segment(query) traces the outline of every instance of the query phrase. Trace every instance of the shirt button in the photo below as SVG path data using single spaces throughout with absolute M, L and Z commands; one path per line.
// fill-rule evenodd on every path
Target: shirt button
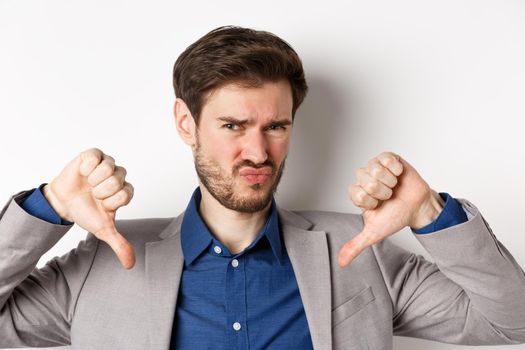
M 235 322 L 234 324 L 233 322 L 233 328 L 235 331 L 239 331 L 241 328 L 241 324 L 239 322 Z
M 214 248 L 214 252 L 217 254 L 219 254 L 223 251 L 222 250 L 219 246 L 215 246 Z
M 231 264 L 234 268 L 238 267 L 239 263 L 240 262 L 236 259 L 233 259 L 231 263 Z

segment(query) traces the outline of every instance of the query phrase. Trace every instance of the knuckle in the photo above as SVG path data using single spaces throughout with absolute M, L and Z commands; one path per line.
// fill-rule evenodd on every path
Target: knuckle
M 391 191 L 388 190 L 390 189 L 386 189 L 385 191 L 379 194 L 378 193 L 377 199 L 384 200 L 385 200 L 389 199 L 391 195 Z
M 95 177 L 93 173 L 92 173 L 87 177 L 87 181 L 88 183 L 91 187 L 95 187 L 98 183 L 96 178 Z
M 354 203 L 354 204 L 359 205 L 361 204 L 361 197 L 358 192 L 354 192 L 351 197 L 351 198 Z
M 395 154 L 393 152 L 389 151 L 385 151 L 381 153 L 381 157 L 385 158 L 389 158 L 395 156 Z
M 120 190 L 118 194 L 119 194 L 120 198 L 124 201 L 126 201 L 130 199 L 132 195 L 131 191 L 125 187 L 124 188 Z
M 104 200 L 106 196 L 105 195 L 105 191 L 104 191 L 99 187 L 101 186 L 97 186 L 92 189 L 92 194 L 95 198 Z
M 126 205 L 130 203 L 133 197 L 133 195 L 132 194 L 128 194 L 126 197 L 125 203 Z
M 133 196 L 133 189 L 131 188 L 126 184 L 127 185 L 113 196 L 114 200 L 118 203 L 118 207 L 119 206 L 127 205 L 131 200 Z
M 366 239 L 366 246 L 370 246 L 378 242 L 379 240 L 379 235 L 376 233 L 370 232 L 372 233 L 367 234 Z
M 104 153 L 99 149 L 97 148 L 90 148 L 80 153 L 85 157 L 90 157 L 97 158 Z
M 115 208 L 114 201 L 110 199 L 105 199 L 102 201 L 102 205 L 105 209 L 110 210 L 114 210 Z
M 350 194 L 353 199 L 358 199 L 359 195 L 359 191 L 360 193 L 358 186 L 354 185 L 352 185 L 349 190 Z
M 99 154 L 103 153 L 100 149 L 96 147 L 93 147 L 87 150 L 94 153 L 99 153 Z
M 124 191 L 118 195 L 119 202 L 125 204 L 130 203 L 128 202 L 132 199 L 131 198 L 129 194 L 129 193 Z
M 367 166 L 369 169 L 379 162 L 379 158 L 377 157 L 373 157 L 375 158 L 370 159 L 367 164 Z
M 356 193 L 355 196 L 359 203 L 361 203 L 361 204 L 365 202 L 367 195 L 364 191 L 360 191 Z
M 398 163 L 398 156 L 396 154 L 392 153 L 386 158 L 386 164 L 390 165 L 388 166 Z
M 370 172 L 371 175 L 376 178 L 380 178 L 384 176 L 385 175 L 385 171 L 384 171 L 383 167 L 381 167 L 377 165 L 376 165 L 374 166 L 373 166 Z
M 131 197 L 134 195 L 134 190 L 135 190 L 133 185 L 129 183 L 127 183 L 129 192 Z
M 127 175 L 127 171 L 124 167 L 118 166 L 116 166 L 116 168 L 119 174 L 123 177 L 125 177 Z
M 94 168 L 98 163 L 99 161 L 98 157 L 94 154 L 88 153 L 89 154 L 84 154 L 81 158 L 83 163 L 86 164 L 88 164 Z
M 371 181 L 365 185 L 366 187 L 367 192 L 371 193 L 375 193 L 379 189 L 379 185 L 378 182 L 374 181 Z
M 386 166 L 389 166 L 394 164 L 395 160 L 393 157 L 389 156 L 387 157 L 385 157 L 383 161 Z
M 116 209 L 121 206 L 122 206 L 125 201 L 125 197 L 123 194 L 119 193 L 112 197 L 112 202 L 114 206 L 114 209 Z
M 98 238 L 106 242 L 108 241 L 111 236 L 111 234 L 109 230 L 103 229 L 94 234 L 98 237 L 96 238 Z
M 113 249 L 117 255 L 119 254 L 123 254 L 126 250 L 127 246 L 125 241 L 119 240 L 117 242 L 113 243 Z
M 114 168 L 110 163 L 106 162 L 103 163 L 99 165 L 100 171 L 102 174 L 102 175 L 107 177 L 112 175 L 114 172 Z
M 393 183 L 391 187 L 395 187 L 397 185 L 398 181 L 398 180 L 397 176 L 393 176 L 392 179 L 393 179 L 392 182 Z
M 121 184 L 121 182 L 118 177 L 114 176 L 112 176 L 107 179 L 107 186 L 112 190 L 116 190 L 120 188 Z

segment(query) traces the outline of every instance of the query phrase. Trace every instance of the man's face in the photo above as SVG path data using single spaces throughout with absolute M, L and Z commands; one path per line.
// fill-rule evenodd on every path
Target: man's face
M 269 204 L 276 189 L 283 171 L 291 135 L 292 123 L 292 95 L 289 83 L 285 80 L 277 82 L 268 82 L 259 87 L 248 88 L 230 84 L 216 90 L 209 96 L 202 110 L 196 136 L 194 152 L 196 170 L 201 182 L 214 198 L 225 207 L 240 212 L 251 213 L 262 210 Z

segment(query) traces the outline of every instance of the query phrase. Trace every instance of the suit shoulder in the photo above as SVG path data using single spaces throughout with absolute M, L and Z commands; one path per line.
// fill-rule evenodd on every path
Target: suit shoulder
M 312 227 L 311 230 L 321 230 L 330 233 L 343 231 L 347 233 L 349 229 L 361 230 L 363 226 L 363 217 L 359 214 L 327 211 L 305 210 L 301 211 L 294 211 L 294 213 L 302 217 L 312 223 Z
M 343 225 L 347 227 L 349 225 L 361 226 L 363 222 L 361 215 L 353 213 L 346 213 L 329 211 L 309 210 L 301 210 L 299 211 L 292 211 L 296 214 L 304 218 L 309 221 L 315 226 L 322 226 Z
M 138 242 L 146 242 L 159 240 L 159 234 L 176 218 L 170 217 L 165 218 L 144 218 L 130 219 L 116 220 L 115 224 L 118 231 L 125 236 L 128 240 Z

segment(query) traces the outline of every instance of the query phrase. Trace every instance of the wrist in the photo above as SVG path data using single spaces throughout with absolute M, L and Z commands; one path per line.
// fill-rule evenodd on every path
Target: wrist
M 426 201 L 424 201 L 420 208 L 417 212 L 409 226 L 411 229 L 416 230 L 426 226 L 436 220 L 436 219 L 444 208 L 445 202 L 437 192 L 431 189 L 430 190 L 429 195 Z
M 62 204 L 58 199 L 52 188 L 50 184 L 47 184 L 41 189 L 42 193 L 49 204 L 52 208 L 57 214 L 61 218 L 68 221 L 72 222 L 75 220 L 72 220 Z

